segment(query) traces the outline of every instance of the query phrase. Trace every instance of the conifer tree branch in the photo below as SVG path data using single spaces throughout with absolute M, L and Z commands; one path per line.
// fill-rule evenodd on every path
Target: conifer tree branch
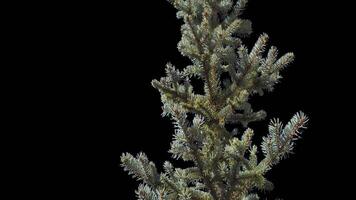
M 264 160 L 261 161 L 260 166 L 267 165 L 269 166 L 277 164 L 281 159 L 285 158 L 288 154 L 292 152 L 293 146 L 294 141 L 300 138 L 301 129 L 305 129 L 305 126 L 308 121 L 308 117 L 302 112 L 297 112 L 292 118 L 286 126 L 282 129 L 282 125 L 278 119 L 271 121 L 269 131 L 269 135 L 263 138 L 262 147 L 263 153 L 264 151 L 265 156 Z
M 248 128 L 249 123 L 266 118 L 266 112 L 262 110 L 254 112 L 249 102 L 249 97 L 257 93 L 262 96 L 265 90 L 271 91 L 281 78 L 280 72 L 290 63 L 294 60 L 294 53 L 287 53 L 278 58 L 278 49 L 272 46 L 265 57 L 263 55 L 267 45 L 268 34 L 262 34 L 250 51 L 242 43 L 241 38 L 248 36 L 252 32 L 251 23 L 248 19 L 242 19 L 241 15 L 247 4 L 247 0 L 168 0 L 177 10 L 177 18 L 182 19 L 184 23 L 181 28 L 182 36 L 177 49 L 193 63 L 181 70 L 176 69 L 172 64 L 168 63 L 166 67 L 166 77 L 152 81 L 152 85 L 160 92 L 162 103 L 162 116 L 171 116 L 175 129 L 170 150 L 173 158 L 185 161 L 192 161 L 193 166 L 183 169 L 174 167 L 168 162 L 164 162 L 164 172 L 159 175 L 154 164 L 142 153 L 134 157 L 130 154 L 121 155 L 122 167 L 139 180 L 143 182 L 136 191 L 137 199 L 143 200 L 259 200 L 258 195 L 251 192 L 256 190 L 273 190 L 273 184 L 265 178 L 265 173 L 281 160 L 291 153 L 298 138 L 308 119 L 304 113 L 300 112 L 294 115 L 290 121 L 285 127 L 278 119 L 272 120 L 268 128 L 269 132 L 260 145 L 265 158 L 258 162 L 257 146 L 252 144 L 253 129 Z M 205 95 L 193 93 L 192 76 L 203 80 Z M 225 128 L 227 124 L 242 124 L 244 129 L 240 138 L 240 127 L 229 131 Z M 193 120 L 188 119 L 188 114 L 193 114 Z
M 203 45 L 198 37 L 192 22 L 192 17 L 191 15 L 186 17 L 186 21 L 193 35 L 194 39 L 194 41 L 198 49 L 199 57 L 200 61 L 203 65 L 203 79 L 205 82 L 206 87 L 208 90 L 208 94 L 212 106 L 215 106 L 216 102 L 214 94 L 215 94 L 217 90 L 216 85 L 217 80 L 215 80 L 210 76 L 216 74 L 211 70 L 215 70 L 214 66 L 210 66 L 210 65 L 207 60 L 207 58 L 211 55 L 208 55 L 209 52 L 204 51 Z
M 181 115 L 182 115 L 179 111 L 175 110 L 173 110 L 172 115 L 173 113 L 173 117 L 177 122 L 183 130 L 183 134 L 184 132 L 187 136 L 188 144 L 191 150 L 194 157 L 194 161 L 197 165 L 197 167 L 202 178 L 204 183 L 209 191 L 211 191 L 211 195 L 213 196 L 213 199 L 218 199 L 218 196 L 212 182 L 209 177 L 208 177 L 204 171 L 205 167 L 200 155 L 199 150 L 194 141 L 189 135 L 187 135 L 188 131 L 185 125 L 182 125 L 185 123 L 181 121 L 182 119 Z
M 181 93 L 171 88 L 166 87 L 162 85 L 159 81 L 153 79 L 152 84 L 153 86 L 163 92 L 164 95 L 171 100 L 176 103 L 183 105 L 183 107 L 192 112 L 204 116 L 208 119 L 212 120 L 216 120 L 215 119 L 209 110 L 208 110 L 199 104 L 194 102 L 194 99 L 197 99 L 197 96 L 184 93 Z

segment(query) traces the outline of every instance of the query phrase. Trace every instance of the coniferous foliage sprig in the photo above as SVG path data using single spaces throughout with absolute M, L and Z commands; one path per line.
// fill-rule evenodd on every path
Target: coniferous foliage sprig
M 169 152 L 174 158 L 192 162 L 192 166 L 184 169 L 174 167 L 169 161 L 164 162 L 164 172 L 158 173 L 154 164 L 148 160 L 145 154 L 141 153 L 135 157 L 128 153 L 121 155 L 122 167 L 143 183 L 136 189 L 137 199 L 148 200 L 248 200 L 259 199 L 258 195 L 252 192 L 258 190 L 273 190 L 273 184 L 265 178 L 265 174 L 276 164 L 292 152 L 295 142 L 300 136 L 301 130 L 305 128 L 308 119 L 304 113 L 298 111 L 285 126 L 277 119 L 273 119 L 268 127 L 269 133 L 263 139 L 261 147 L 264 157 L 259 159 L 257 155 L 258 147 L 251 142 L 254 132 L 248 125 L 252 122 L 262 120 L 267 116 L 264 110 L 254 111 L 248 100 L 250 96 L 256 94 L 263 95 L 265 91 L 272 91 L 275 85 L 281 78 L 280 71 L 295 59 L 293 53 L 287 53 L 278 57 L 278 49 L 273 46 L 267 49 L 268 35 L 264 33 L 260 36 L 251 50 L 244 46 L 241 39 L 252 33 L 251 22 L 240 17 L 247 4 L 247 0 L 168 0 L 178 11 L 176 17 L 185 21 L 181 28 L 182 37 L 178 45 L 179 51 L 191 60 L 192 64 L 180 70 L 168 62 L 166 68 L 166 76 L 158 80 L 153 80 L 152 85 L 160 92 L 163 105 L 163 116 L 171 117 L 174 123 L 175 131 Z M 200 79 L 204 82 L 204 94 L 196 94 L 191 81 L 192 77 Z M 242 130 L 227 131 L 225 124 L 242 124 L 245 128 L 242 134 L 238 134 Z M 187 114 L 193 114 L 193 121 L 188 120 Z

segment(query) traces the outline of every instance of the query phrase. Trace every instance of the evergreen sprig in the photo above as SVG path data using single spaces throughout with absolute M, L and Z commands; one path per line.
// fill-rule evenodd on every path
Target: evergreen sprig
M 279 119 L 272 119 L 268 128 L 269 132 L 263 139 L 261 146 L 264 158 L 258 159 L 257 153 L 258 147 L 252 143 L 254 132 L 248 125 L 252 122 L 262 120 L 267 116 L 264 110 L 254 111 L 249 101 L 250 96 L 256 94 L 263 95 L 265 91 L 272 91 L 275 85 L 281 78 L 280 72 L 294 60 L 294 53 L 287 53 L 278 58 L 278 49 L 272 45 L 266 53 L 268 39 L 268 35 L 264 33 L 260 36 L 250 51 L 243 44 L 241 39 L 251 34 L 252 30 L 250 20 L 240 18 L 248 0 L 168 0 L 178 10 L 177 18 L 185 21 L 181 28 L 182 38 L 178 44 L 178 48 L 182 55 L 190 58 L 192 64 L 180 70 L 168 62 L 166 68 L 166 76 L 158 80 L 153 80 L 152 85 L 160 92 L 163 105 L 163 111 L 162 116 L 167 116 L 173 119 L 175 130 L 171 147 L 169 151 L 174 159 L 182 159 L 193 163 L 191 167 L 183 169 L 174 167 L 170 162 L 166 161 L 163 167 L 165 171 L 158 173 L 154 164 L 148 160 L 145 154 L 140 153 L 135 157 L 128 153 L 124 153 L 121 157 L 122 165 L 129 173 L 143 182 L 136 191 L 137 198 L 144 200 L 258 200 L 258 195 L 252 192 L 258 190 L 273 190 L 273 184 L 265 178 L 266 172 L 292 152 L 296 140 L 300 138 L 301 130 L 305 128 L 308 118 L 303 112 L 298 112 L 284 127 Z M 192 76 L 204 81 L 204 94 L 195 94 L 191 80 Z M 241 130 L 236 129 L 229 131 L 225 128 L 225 124 L 242 124 L 246 129 L 240 134 Z M 188 114 L 194 114 L 193 121 L 188 120 Z M 224 78 L 223 73 L 228 74 L 228 78 Z

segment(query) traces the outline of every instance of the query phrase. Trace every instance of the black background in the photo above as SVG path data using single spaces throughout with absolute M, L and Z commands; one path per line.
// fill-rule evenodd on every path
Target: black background
M 182 22 L 176 19 L 174 8 L 164 0 L 153 1 L 130 1 L 111 3 L 87 3 L 72 5 L 65 5 L 57 17 L 53 31 L 57 37 L 52 38 L 58 46 L 58 74 L 63 75 L 56 87 L 60 92 L 55 96 L 59 115 L 57 127 L 62 133 L 57 136 L 65 141 L 58 153 L 66 161 L 59 163 L 62 169 L 51 173 L 59 175 L 61 182 L 53 196 L 60 195 L 83 198 L 83 196 L 108 200 L 113 199 L 125 200 L 134 199 L 134 191 L 138 185 L 119 165 L 120 155 L 124 152 L 137 153 L 143 150 L 160 170 L 164 160 L 169 160 L 180 166 L 187 166 L 183 162 L 172 161 L 168 152 L 173 129 L 170 119 L 160 117 L 161 107 L 160 94 L 150 85 L 151 79 L 158 79 L 164 75 L 164 67 L 167 62 L 171 62 L 179 68 L 189 65 L 189 60 L 181 56 L 176 47 L 180 37 L 180 26 Z M 345 178 L 349 176 L 345 167 L 349 161 L 346 155 L 352 148 L 346 144 L 348 132 L 344 126 L 348 126 L 345 110 L 353 108 L 347 105 L 353 83 L 345 62 L 352 58 L 342 46 L 348 43 L 341 40 L 347 38 L 348 26 L 346 22 L 348 13 L 335 5 L 324 1 L 274 0 L 263 1 L 251 0 L 243 17 L 252 20 L 254 32 L 244 43 L 250 48 L 261 33 L 266 32 L 270 37 L 270 43 L 278 47 L 282 54 L 292 50 L 296 55 L 296 61 L 283 72 L 284 78 L 274 91 L 262 97 L 251 97 L 255 110 L 264 109 L 268 114 L 267 120 L 252 124 L 257 142 L 267 133 L 268 120 L 277 116 L 286 123 L 296 111 L 303 110 L 310 118 L 310 122 L 295 150 L 295 154 L 275 167 L 268 175 L 269 179 L 275 183 L 275 191 L 260 195 L 269 199 L 277 197 L 287 199 L 320 199 L 336 194 L 340 197 L 347 189 L 337 193 L 335 188 L 342 184 L 339 178 Z M 68 157 L 61 154 L 62 150 L 70 153 Z

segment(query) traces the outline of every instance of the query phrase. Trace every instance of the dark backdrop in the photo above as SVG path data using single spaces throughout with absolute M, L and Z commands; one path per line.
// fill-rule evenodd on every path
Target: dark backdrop
M 64 42 L 68 38 L 70 44 L 63 53 L 65 57 L 73 60 L 66 64 L 66 74 L 75 84 L 70 84 L 64 100 L 71 108 L 63 122 L 71 126 L 66 131 L 69 140 L 78 150 L 73 159 L 65 163 L 65 167 L 74 175 L 62 186 L 64 190 L 76 191 L 79 198 L 85 196 L 109 200 L 125 200 L 134 199 L 134 191 L 138 185 L 119 165 L 119 157 L 124 152 L 137 153 L 143 150 L 160 170 L 164 160 L 172 160 L 167 152 L 173 131 L 169 118 L 161 118 L 161 107 L 160 94 L 150 85 L 151 79 L 163 77 L 165 64 L 170 61 L 180 69 L 188 64 L 189 60 L 181 56 L 176 47 L 180 37 L 180 26 L 182 22 L 175 19 L 175 9 L 164 0 L 153 1 L 130 1 L 111 3 L 85 3 L 69 8 L 71 14 L 63 13 L 69 23 L 64 30 L 59 30 Z M 291 51 L 296 54 L 296 61 L 283 72 L 284 78 L 274 91 L 262 97 L 251 98 L 255 109 L 265 109 L 268 114 L 267 121 L 251 124 L 256 131 L 257 142 L 267 131 L 268 119 L 278 117 L 286 123 L 296 111 L 303 110 L 310 118 L 309 127 L 295 149 L 295 154 L 275 167 L 268 176 L 275 184 L 275 191 L 261 195 L 271 199 L 277 197 L 288 199 L 322 199 L 336 193 L 334 188 L 341 183 L 333 178 L 348 177 L 342 164 L 346 162 L 346 154 L 351 148 L 347 145 L 342 145 L 348 132 L 343 129 L 347 117 L 344 112 L 348 98 L 345 86 L 353 86 L 343 61 L 351 59 L 341 47 L 341 40 L 348 31 L 347 24 L 340 15 L 335 14 L 339 9 L 336 5 L 317 0 L 311 1 L 287 0 L 269 0 L 263 1 L 251 0 L 244 17 L 252 20 L 254 32 L 249 39 L 245 40 L 249 48 L 261 33 L 266 32 L 270 37 L 270 43 L 278 47 L 281 53 Z M 179 162 L 174 162 L 181 166 L 186 164 Z

